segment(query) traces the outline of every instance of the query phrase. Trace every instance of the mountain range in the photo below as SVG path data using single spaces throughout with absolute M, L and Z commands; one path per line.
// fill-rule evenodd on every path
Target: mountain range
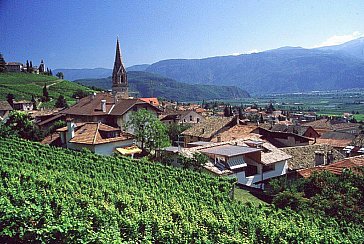
M 243 98 L 251 96 L 247 92 L 239 88 L 232 86 L 203 85 L 201 84 L 188 84 L 175 81 L 175 80 L 158 75 L 139 71 L 128 71 L 129 90 L 131 95 L 139 97 L 159 97 L 170 100 L 183 101 L 196 101 L 206 99 L 206 100 L 217 99 L 226 99 Z M 110 90 L 112 85 L 112 77 L 96 79 L 81 79 L 73 81 L 87 86 L 94 86 L 106 90 Z
M 356 88 L 364 88 L 364 38 L 360 38 L 340 45 L 311 49 L 307 49 L 299 47 L 284 47 L 257 53 L 216 57 L 200 59 L 174 59 L 164 60 L 148 65 L 129 66 L 128 70 L 144 71 L 189 84 L 222 85 L 235 86 L 254 94 L 281 93 L 313 91 L 316 90 L 330 90 Z M 105 75 L 104 70 L 98 74 L 92 74 L 95 70 L 86 74 L 80 72 L 64 70 L 65 78 L 72 80 L 76 77 L 81 78 L 100 78 L 101 75 Z M 108 73 L 105 77 L 111 75 L 111 68 Z

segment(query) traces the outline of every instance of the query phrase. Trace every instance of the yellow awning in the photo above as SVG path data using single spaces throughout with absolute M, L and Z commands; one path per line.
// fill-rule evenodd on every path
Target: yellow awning
M 131 147 L 117 148 L 116 147 L 116 151 L 123 155 L 130 155 L 142 152 L 143 151 L 136 146 L 129 146 Z

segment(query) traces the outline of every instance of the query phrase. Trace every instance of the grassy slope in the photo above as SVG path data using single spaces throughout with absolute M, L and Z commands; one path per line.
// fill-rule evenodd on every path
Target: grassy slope
M 48 89 L 49 95 L 53 100 L 43 105 L 48 106 L 53 106 L 55 101 L 59 95 L 63 95 L 71 106 L 75 101 L 72 97 L 73 93 L 78 90 L 82 90 L 92 92 L 92 90 L 88 88 L 78 84 L 64 80 L 58 80 L 56 77 L 43 75 L 20 73 L 0 73 L 0 100 L 5 100 L 8 93 L 14 94 L 16 100 L 30 100 L 33 94 L 37 98 L 41 98 L 44 85 L 45 84 L 50 87 Z

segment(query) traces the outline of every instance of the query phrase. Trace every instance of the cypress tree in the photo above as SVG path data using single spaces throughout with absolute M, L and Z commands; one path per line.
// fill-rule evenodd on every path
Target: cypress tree
M 49 99 L 50 101 L 49 96 L 46 84 L 45 84 L 43 88 L 43 100 L 45 101 L 49 101 Z
M 27 59 L 26 64 L 26 70 L 29 74 L 30 70 L 29 62 Z
M 0 72 L 5 72 L 6 70 L 6 65 L 5 67 L 6 63 L 4 59 L 2 54 L 0 52 Z

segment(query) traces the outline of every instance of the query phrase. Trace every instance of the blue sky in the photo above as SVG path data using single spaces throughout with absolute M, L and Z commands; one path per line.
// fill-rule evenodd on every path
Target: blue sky
M 220 1 L 191 1 L 165 0 L 126 1 L 58 0 L 31 0 L 24 1 L 0 0 L 0 51 L 4 56 L 6 61 L 17 61 L 24 62 L 28 59 L 37 65 L 42 57 L 50 68 L 92 68 L 99 67 L 112 68 L 114 59 L 116 36 L 119 36 L 124 63 L 128 66 L 154 62 L 165 59 L 180 58 L 200 58 L 254 52 L 286 46 L 312 47 L 339 43 L 364 35 L 364 4 L 363 0 L 353 1 L 291 1 L 287 0 L 283 1 Z

